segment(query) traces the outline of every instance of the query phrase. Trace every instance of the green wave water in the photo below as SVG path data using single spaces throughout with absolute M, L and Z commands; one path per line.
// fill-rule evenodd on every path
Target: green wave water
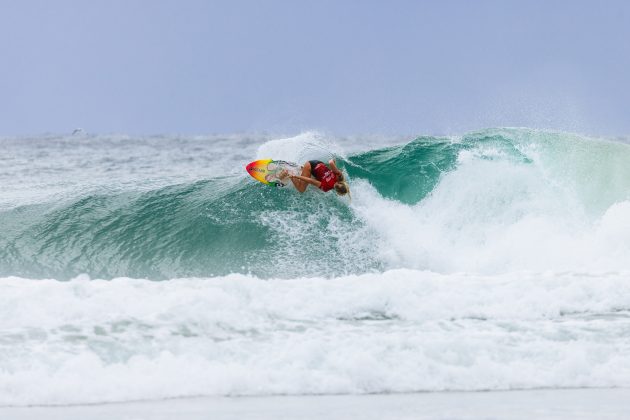
M 363 204 L 358 207 L 334 196 L 313 191 L 301 196 L 291 189 L 273 189 L 254 182 L 244 173 L 157 188 L 147 191 L 92 191 L 61 202 L 24 205 L 3 211 L 0 232 L 0 276 L 68 279 L 83 273 L 102 279 L 122 276 L 158 279 L 217 276 L 236 272 L 265 277 L 331 276 L 380 270 L 391 264 L 375 251 L 375 245 L 384 241 L 377 217 L 370 217 L 370 204 L 390 212 L 402 212 L 421 206 L 441 188 L 439 194 L 450 197 L 464 210 L 474 203 L 477 214 L 486 214 L 487 229 L 493 229 L 490 215 L 513 212 L 516 201 L 520 207 L 535 194 L 533 183 L 523 185 L 515 176 L 512 190 L 502 195 L 482 188 L 476 197 L 457 198 L 468 185 L 453 177 L 471 162 L 487 163 L 476 172 L 478 179 L 465 181 L 483 185 L 503 170 L 506 178 L 521 168 L 570 194 L 556 196 L 559 202 L 570 196 L 575 201 L 565 208 L 600 218 L 609 207 L 630 197 L 630 146 L 622 142 L 601 141 L 573 135 L 522 129 L 482 130 L 459 138 L 421 137 L 403 145 L 376 149 L 352 155 L 339 163 L 350 179 L 355 200 Z M 459 226 L 474 221 L 445 220 L 438 208 L 434 221 L 428 220 L 428 226 L 438 225 L 457 238 Z M 367 207 L 364 202 L 373 189 L 376 197 Z M 533 216 L 520 212 L 520 219 Z M 405 267 L 408 262 L 399 261 L 398 266 Z M 418 250 L 425 254 L 434 250 Z
M 414 204 L 418 202 L 431 192 L 443 174 L 455 168 L 459 154 L 466 150 L 482 150 L 492 147 L 502 151 L 504 157 L 524 162 L 530 162 L 528 158 L 518 151 L 515 144 L 504 136 L 490 132 L 469 135 L 461 139 L 455 139 L 436 137 L 420 137 L 406 144 L 383 149 L 377 149 L 351 157 L 348 161 L 347 170 L 351 177 L 367 179 L 384 196 L 408 204 Z
M 287 276 L 304 274 L 316 270 L 321 258 L 332 265 L 320 268 L 321 274 L 328 275 L 348 271 L 343 262 L 343 256 L 338 249 L 340 238 L 331 223 L 340 223 L 350 230 L 358 223 L 344 204 L 316 196 L 299 197 L 287 191 L 278 191 L 252 183 L 242 177 L 231 177 L 171 186 L 148 192 L 133 192 L 109 195 L 89 195 L 54 208 L 44 205 L 22 207 L 4 213 L 0 254 L 2 275 L 15 275 L 34 278 L 49 277 L 67 279 L 83 272 L 102 279 L 123 276 L 158 279 L 193 276 L 213 276 L 236 272 L 252 273 L 264 277 L 276 274 L 279 269 Z M 301 218 L 308 218 L 307 231 L 301 230 L 298 236 L 288 230 L 293 220 L 302 228 Z M 327 231 L 331 233 L 316 251 L 317 260 L 308 260 L 319 237 Z

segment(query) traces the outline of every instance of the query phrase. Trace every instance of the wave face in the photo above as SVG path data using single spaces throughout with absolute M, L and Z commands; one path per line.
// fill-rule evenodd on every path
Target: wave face
M 91 136 L 0 140 L 1 150 L 8 150 L 0 172 L 0 405 L 74 404 L 211 395 L 379 393 L 456 390 L 499 390 L 568 387 L 630 387 L 630 147 L 629 143 L 527 129 L 489 129 L 457 137 L 421 137 L 401 145 L 378 139 L 336 139 L 337 144 L 314 132 L 287 139 L 249 138 L 142 138 Z M 243 168 L 249 161 L 266 157 L 302 162 L 312 158 L 328 159 L 332 153 L 350 178 L 352 201 L 311 189 L 300 195 L 292 188 L 274 189 L 252 181 Z
M 333 274 L 347 270 L 358 270 L 360 264 L 349 253 L 359 253 L 365 244 L 347 245 L 361 230 L 362 224 L 344 204 L 313 195 L 300 196 L 245 182 L 241 177 L 227 177 L 161 188 L 146 192 L 127 192 L 111 195 L 91 194 L 53 209 L 40 205 L 15 209 L 5 213 L 2 259 L 4 272 L 29 277 L 44 277 L 69 278 L 83 272 L 102 279 L 123 276 L 163 279 L 186 276 L 212 276 L 238 272 L 252 273 L 263 278 L 279 274 L 289 277 L 311 273 Z M 367 266 L 376 267 L 377 263 L 369 261 Z
M 298 196 L 291 188 L 274 190 L 253 182 L 242 172 L 140 190 L 103 188 L 86 191 L 59 202 L 22 205 L 3 211 L 0 232 L 0 274 L 68 279 L 83 273 L 103 279 L 122 276 L 158 279 L 193 276 L 204 277 L 246 272 L 260 277 L 331 276 L 397 268 L 427 269 L 439 272 L 469 271 L 500 272 L 522 269 L 626 268 L 630 255 L 627 213 L 630 193 L 630 147 L 624 143 L 607 142 L 559 133 L 505 129 L 484 131 L 459 138 L 422 137 L 400 146 L 386 147 L 350 155 L 339 162 L 353 183 L 353 204 L 313 191 Z M 275 149 L 287 149 L 282 142 Z

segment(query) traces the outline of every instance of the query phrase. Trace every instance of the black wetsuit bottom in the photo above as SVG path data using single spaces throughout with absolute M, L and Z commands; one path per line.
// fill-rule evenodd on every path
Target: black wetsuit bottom
M 313 172 L 316 166 L 320 163 L 324 164 L 322 163 L 324 162 L 317 160 L 309 160 L 309 162 L 311 166 L 311 173 L 314 177 L 314 173 Z

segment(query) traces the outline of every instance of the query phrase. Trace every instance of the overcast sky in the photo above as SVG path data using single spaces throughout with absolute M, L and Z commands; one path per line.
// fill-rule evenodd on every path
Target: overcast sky
M 262 131 L 288 134 L 311 128 L 341 134 L 453 134 L 486 127 L 525 126 L 610 135 L 630 135 L 630 1 L 515 1 L 289 0 L 215 1 L 177 0 L 0 0 L 0 135 L 66 133 L 79 126 L 92 133 L 156 134 L 161 133 L 201 134 Z

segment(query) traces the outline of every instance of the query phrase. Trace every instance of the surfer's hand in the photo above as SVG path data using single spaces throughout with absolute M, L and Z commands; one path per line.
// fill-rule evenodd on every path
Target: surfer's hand
M 291 175 L 286 171 L 288 170 L 283 170 L 279 173 L 278 178 L 281 180 L 285 179 Z

